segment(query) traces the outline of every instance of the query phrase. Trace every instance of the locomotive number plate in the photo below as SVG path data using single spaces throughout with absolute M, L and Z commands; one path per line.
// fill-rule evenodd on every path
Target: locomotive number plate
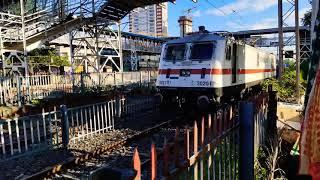
M 212 81 L 192 81 L 192 85 L 195 86 L 213 86 L 214 84 L 214 82 Z
M 171 81 L 167 80 L 165 81 L 159 81 L 159 85 L 164 85 L 162 86 L 171 85 Z

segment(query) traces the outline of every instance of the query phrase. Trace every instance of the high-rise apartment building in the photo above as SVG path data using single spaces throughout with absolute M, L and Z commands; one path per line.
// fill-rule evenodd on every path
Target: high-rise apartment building
M 138 8 L 132 11 L 129 15 L 129 31 L 133 33 L 146 35 L 150 36 L 161 37 L 166 37 L 168 34 L 168 3 L 162 3 L 160 4 L 147 6 L 143 8 Z

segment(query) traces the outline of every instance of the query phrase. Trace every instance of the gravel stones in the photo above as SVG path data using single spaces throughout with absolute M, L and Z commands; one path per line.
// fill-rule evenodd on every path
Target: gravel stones
M 1 162 L 2 166 L 0 166 L 0 179 L 22 179 L 28 176 L 43 170 L 45 168 L 43 167 L 48 167 L 56 164 L 63 161 L 68 158 L 72 156 L 72 154 L 66 151 L 62 150 L 51 150 L 43 152 L 36 154 L 38 155 L 31 155 L 19 158 L 12 160 Z

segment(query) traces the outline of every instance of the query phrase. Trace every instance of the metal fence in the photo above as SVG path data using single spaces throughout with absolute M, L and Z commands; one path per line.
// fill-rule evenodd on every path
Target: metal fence
M 71 108 L 65 108 L 66 113 L 61 112 L 67 116 L 63 118 L 68 120 L 68 136 L 69 142 L 74 142 L 82 140 L 92 137 L 94 135 L 103 133 L 110 130 L 114 130 L 115 126 L 115 119 L 132 120 L 144 116 L 151 114 L 156 111 L 157 111 L 158 107 L 153 101 L 153 98 L 147 97 L 139 99 L 129 100 L 124 98 L 113 100 L 106 102 L 100 103 L 77 107 Z
M 126 103 L 123 107 L 122 115 L 123 119 L 128 120 L 133 120 L 139 118 L 146 118 L 146 116 L 150 116 L 153 115 L 154 112 L 159 112 L 159 104 L 155 102 L 153 97 L 149 97 L 143 98 L 139 97 L 139 99 L 131 100 L 135 102 L 131 103 Z
M 16 104 L 20 105 L 32 99 L 34 99 L 53 96 L 54 97 L 60 96 L 67 92 L 72 92 L 72 80 L 70 76 L 66 75 L 33 75 L 35 76 L 24 77 L 20 76 L 16 76 L 6 77 L 0 78 L 0 104 Z
M 183 135 L 179 129 L 176 129 L 174 141 L 169 143 L 165 143 L 161 152 L 157 153 L 154 143 L 151 146 L 151 172 L 147 174 L 141 174 L 141 164 L 138 151 L 139 150 L 135 149 L 133 160 L 134 169 L 136 173 L 134 179 L 148 179 L 146 178 L 155 179 L 161 178 L 168 179 L 213 179 L 235 179 L 238 175 L 238 166 L 239 162 L 238 158 L 239 154 L 239 126 L 237 116 L 235 116 L 235 110 L 232 106 L 228 106 L 221 109 L 215 113 L 202 118 L 202 121 L 199 123 L 195 120 L 193 127 L 184 129 Z
M 5 119 L 0 121 L 1 149 L 2 152 L 0 156 L 1 160 L 19 156 L 25 154 L 29 152 L 33 152 L 45 149 L 51 147 L 58 147 L 62 144 L 60 129 L 61 131 L 60 123 L 61 125 L 60 111 L 55 110 L 47 112 L 44 112 L 40 114 L 32 115 L 10 119 Z
M 269 101 L 268 103 L 269 98 L 267 93 L 263 93 L 258 96 L 252 101 L 255 108 L 254 109 L 254 156 L 256 158 L 258 154 L 258 151 L 261 146 L 265 146 L 268 139 L 269 138 L 267 134 L 268 134 L 268 126 L 269 128 L 268 121 L 268 115 L 267 117 Z
M 115 115 L 120 113 L 125 99 L 121 99 L 118 101 L 113 100 L 106 102 L 100 103 L 78 107 L 67 109 L 68 113 L 66 118 L 69 122 L 69 135 L 70 141 L 74 141 L 87 138 L 94 136 L 92 135 L 103 133 L 110 130 L 114 130 L 114 123 Z
M 267 137 L 267 133 L 274 133 L 274 129 L 275 117 L 276 112 L 270 112 L 270 107 L 274 106 L 275 98 L 275 92 L 269 92 L 260 94 L 247 101 L 241 102 L 236 106 L 227 106 L 206 117 L 203 117 L 200 123 L 195 121 L 193 128 L 186 128 L 182 135 L 180 130 L 176 129 L 175 137 L 173 142 L 165 143 L 161 150 L 157 152 L 155 143 L 151 145 L 150 156 L 150 171 L 143 170 L 140 168 L 146 165 L 141 163 L 139 155 L 138 148 L 135 149 L 133 156 L 133 166 L 134 174 L 133 179 L 229 179 L 254 179 L 254 160 L 256 156 L 256 149 L 266 141 Z M 274 99 L 270 101 L 270 96 Z
M 43 109 L 43 112 L 39 114 L 31 115 L 9 119 L 1 119 L 0 124 L 0 161 L 15 158 L 47 149 L 63 148 L 68 148 L 69 143 L 73 143 L 84 140 L 98 134 L 102 134 L 108 131 L 114 130 L 115 126 L 115 121 L 120 119 L 127 120 L 138 117 L 135 115 L 139 114 L 146 115 L 146 112 L 150 110 L 154 110 L 154 103 L 152 98 L 142 98 L 139 100 L 135 99 L 127 100 L 123 97 L 117 99 L 104 102 L 77 107 L 68 108 L 64 105 L 61 105 L 59 109 L 55 108 L 51 111 L 45 112 Z
M 156 80 L 157 76 L 157 71 L 140 71 L 136 72 L 125 72 L 103 73 L 87 73 L 78 74 L 74 76 L 74 84 L 79 87 L 86 87 L 105 86 L 109 85 L 118 86 L 122 86 L 134 84 L 141 84 L 139 85 L 147 84 Z
M 63 104 L 58 111 L 55 107 L 53 111 L 46 112 L 44 111 L 40 114 L 26 116 L 10 119 L 2 119 L 0 122 L 0 160 L 6 160 L 10 159 L 51 148 L 56 148 L 67 147 L 68 143 L 87 138 L 95 134 L 103 133 L 114 129 L 114 125 L 115 117 L 120 117 L 123 112 L 125 112 L 125 98 L 120 99 L 78 107 L 68 108 Z
M 47 97 L 58 97 L 63 95 L 66 93 L 75 93 L 82 92 L 87 88 L 93 87 L 116 86 L 127 86 L 135 84 L 141 85 L 145 85 L 154 82 L 157 76 L 157 71 L 140 71 L 138 72 L 125 72 L 103 73 L 98 73 L 65 75 L 35 75 L 27 77 L 18 76 L 4 77 L 0 77 L 0 104 L 4 105 L 11 104 L 16 104 L 20 106 L 22 104 L 28 102 L 33 99 L 39 99 Z

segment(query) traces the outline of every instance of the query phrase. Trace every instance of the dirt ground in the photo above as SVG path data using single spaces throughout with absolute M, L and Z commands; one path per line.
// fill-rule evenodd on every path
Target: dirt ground
M 277 115 L 279 119 L 283 121 L 287 121 L 300 122 L 301 119 L 300 114 L 301 107 L 298 105 L 294 104 L 290 104 L 278 103 L 277 111 Z

